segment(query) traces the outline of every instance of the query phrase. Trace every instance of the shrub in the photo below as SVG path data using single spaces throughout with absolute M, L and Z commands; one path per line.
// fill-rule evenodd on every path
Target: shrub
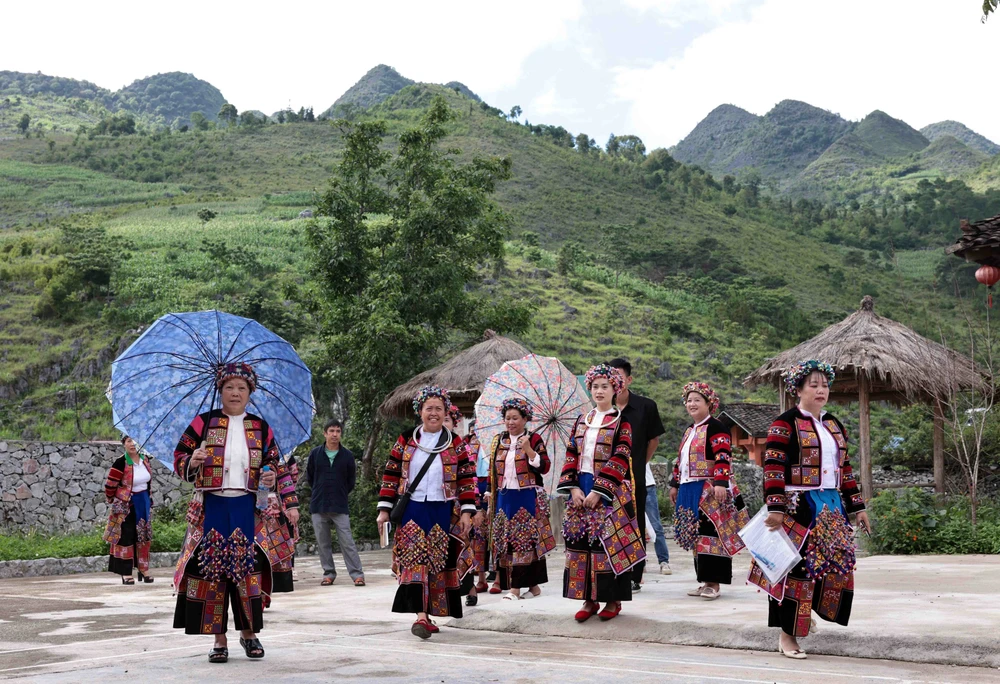
M 940 504 L 933 494 L 917 488 L 907 488 L 900 490 L 884 490 L 871 500 L 869 508 L 873 521 L 873 532 L 869 546 L 874 553 L 902 554 L 933 553 L 944 554 L 994 554 L 1000 552 L 1000 503 L 987 500 L 979 502 L 977 526 L 972 524 L 968 497 L 958 497 Z

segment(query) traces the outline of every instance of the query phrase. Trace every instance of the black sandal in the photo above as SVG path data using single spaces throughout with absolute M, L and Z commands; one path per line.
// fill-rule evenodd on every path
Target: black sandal
M 143 574 L 142 572 L 138 572 L 138 577 L 139 581 L 145 583 L 154 583 L 154 578 Z
M 241 637 L 239 641 L 241 645 L 244 649 L 247 657 L 253 659 L 260 659 L 264 657 L 264 650 L 258 638 L 246 639 Z
M 465 606 L 476 606 L 478 603 L 478 595 L 470 594 L 466 596 Z
M 121 580 L 122 578 L 122 584 L 125 585 L 130 586 L 135 584 L 134 578 L 130 576 L 121 575 Z
M 228 647 L 213 647 L 208 655 L 208 659 L 210 663 L 224 663 L 228 662 Z

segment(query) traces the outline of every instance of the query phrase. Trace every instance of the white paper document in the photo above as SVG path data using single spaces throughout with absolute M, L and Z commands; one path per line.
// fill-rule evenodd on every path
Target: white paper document
M 745 527 L 738 532 L 746 545 L 747 549 L 772 585 L 777 584 L 803 559 L 783 528 L 772 530 L 767 528 L 764 522 L 770 512 L 764 505 Z

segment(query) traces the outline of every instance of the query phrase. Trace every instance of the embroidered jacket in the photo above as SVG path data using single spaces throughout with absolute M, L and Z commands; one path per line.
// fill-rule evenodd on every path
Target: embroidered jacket
M 225 468 L 225 447 L 230 418 L 220 408 L 197 416 L 183 433 L 174 453 L 174 470 L 182 479 L 194 483 L 196 491 L 217 491 L 223 488 Z M 243 428 L 249 452 L 249 464 L 244 485 L 247 492 L 257 492 L 262 466 L 269 466 L 276 474 L 275 491 L 281 495 L 284 508 L 297 508 L 298 504 L 294 481 L 287 467 L 280 462 L 280 455 L 270 426 L 260 417 L 247 413 L 243 422 Z M 206 443 L 207 457 L 200 469 L 190 470 L 188 466 L 191 457 L 203 439 Z
M 688 461 L 688 477 L 697 480 L 711 479 L 715 486 L 728 487 L 730 482 L 731 460 L 731 434 L 721 422 L 714 417 L 710 417 L 699 426 L 689 426 L 684 433 L 669 483 L 670 487 L 679 488 L 681 477 L 679 469 L 681 460 L 680 453 L 693 430 L 696 434 L 690 446 Z
M 594 455 L 594 481 L 593 490 L 598 492 L 605 500 L 612 501 L 616 491 L 624 481 L 631 479 L 631 425 L 622 418 L 614 425 L 610 424 L 620 416 L 620 411 L 604 415 L 603 422 L 604 427 L 599 428 Z M 559 492 L 568 493 L 575 488 L 579 488 L 579 467 L 587 430 L 586 417 L 597 413 L 592 410 L 590 414 L 578 416 L 573 428 L 567 447 L 566 457 L 557 488 Z
M 518 486 L 523 489 L 543 486 L 543 476 L 551 469 L 551 461 L 547 453 L 543 439 L 538 434 L 532 433 L 529 438 L 531 446 L 538 455 L 540 462 L 537 468 L 530 465 L 528 457 L 519 446 L 515 445 L 515 464 Z M 506 457 L 510 443 L 509 433 L 505 431 L 494 438 L 490 449 L 491 475 L 491 490 L 495 491 L 503 488 L 506 464 Z
M 822 481 L 822 458 L 819 437 L 814 419 L 801 413 L 796 406 L 777 417 L 769 429 L 764 458 L 764 488 L 765 502 L 769 511 L 787 512 L 787 502 L 786 486 L 792 486 L 799 490 L 813 490 L 832 487 Z M 847 434 L 839 420 L 827 412 L 823 418 L 823 422 L 838 444 L 839 488 L 846 510 L 850 513 L 866 509 L 863 498 L 849 461 Z
M 129 513 L 133 482 L 133 466 L 127 463 L 125 456 L 120 456 L 112 465 L 107 476 L 104 487 L 107 500 L 110 505 L 109 519 L 102 539 L 111 544 L 117 544 L 121 535 L 121 525 Z M 151 481 L 146 489 L 152 494 Z
M 475 482 L 475 466 L 469 457 L 464 439 L 456 433 L 452 433 L 452 442 L 446 449 L 436 455 L 443 469 L 443 485 L 445 500 L 458 500 L 463 511 L 469 511 L 475 513 L 477 493 Z M 410 464 L 414 454 L 419 448 L 419 443 L 415 438 L 416 428 L 411 428 L 400 435 L 392 449 L 383 473 L 378 508 L 391 509 L 398 498 L 406 491 L 410 476 Z M 444 440 L 447 433 L 443 432 L 440 439 Z

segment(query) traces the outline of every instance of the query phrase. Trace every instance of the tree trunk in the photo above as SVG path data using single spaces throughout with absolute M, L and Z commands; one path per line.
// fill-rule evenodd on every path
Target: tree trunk
M 859 424 L 860 478 L 861 489 L 865 502 L 869 501 L 873 494 L 872 462 L 871 455 L 870 422 L 869 382 L 863 371 L 858 370 L 859 388 L 859 403 L 860 407 Z
M 935 487 L 935 492 L 940 495 L 945 494 L 945 474 L 944 451 L 944 417 L 942 408 L 940 402 L 936 401 L 933 404 L 933 467 Z
M 362 460 L 362 475 L 365 481 L 370 480 L 373 470 L 373 464 L 374 452 L 379 442 L 384 426 L 383 420 L 380 416 L 376 416 L 366 444 Z

